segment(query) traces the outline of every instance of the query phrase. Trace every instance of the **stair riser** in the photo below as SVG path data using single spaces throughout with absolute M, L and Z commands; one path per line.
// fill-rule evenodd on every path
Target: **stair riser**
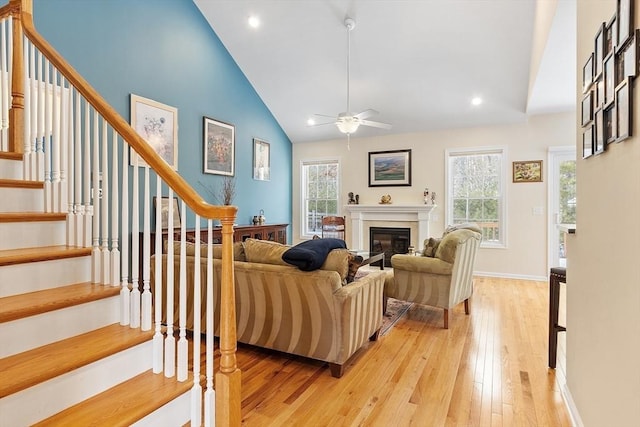
M 18 223 L 12 222 L 4 223 L 0 223 L 0 235 L 3 237 L 0 240 L 0 250 L 26 248 L 43 246 L 66 245 L 66 225 L 64 221 L 44 221 L 42 222 L 26 222 Z
M 59 287 L 72 284 L 91 281 L 91 260 L 89 256 L 78 257 L 55 260 L 3 266 L 0 267 L 0 297 L 4 297 L 14 295 Z
M 5 357 L 77 335 L 115 323 L 119 322 L 119 295 L 104 299 L 49 312 L 26 318 L 0 324 L 0 340 L 3 344 L 0 350 L 0 357 Z
M 20 161 L 5 159 L 0 159 L 0 179 L 10 179 L 23 180 L 23 163 Z
M 2 212 L 44 212 L 44 190 L 42 189 L 16 188 L 10 187 L 0 187 L 0 200 L 2 200 Z
M 184 426 L 190 419 L 190 412 L 191 392 L 187 392 L 135 423 L 130 426 L 133 427 L 165 427 Z
M 152 342 L 150 341 L 124 351 L 88 365 L 4 398 L 0 400 L 0 427 L 9 427 L 30 425 L 122 382 L 151 368 L 152 362 L 151 354 L 152 350 Z M 141 393 L 151 393 L 153 390 L 140 390 Z

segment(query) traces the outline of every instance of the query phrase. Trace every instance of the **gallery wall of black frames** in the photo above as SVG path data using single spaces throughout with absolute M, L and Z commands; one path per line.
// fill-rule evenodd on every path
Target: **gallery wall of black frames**
M 632 135 L 632 105 L 634 80 L 638 73 L 640 56 L 638 50 L 640 43 L 640 31 L 634 27 L 634 0 L 617 0 L 616 12 L 608 22 L 603 22 L 596 31 L 594 50 L 587 59 L 583 69 L 583 95 L 581 112 L 583 133 L 582 143 L 583 149 L 583 159 L 604 152 L 609 144 L 620 142 Z

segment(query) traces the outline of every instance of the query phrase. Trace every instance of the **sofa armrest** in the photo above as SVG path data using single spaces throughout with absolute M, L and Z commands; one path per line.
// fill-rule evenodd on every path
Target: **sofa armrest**
M 413 256 L 414 255 L 403 255 L 397 254 L 392 256 L 391 263 L 394 270 L 402 270 L 421 273 L 425 273 L 441 275 L 451 275 L 452 271 L 453 265 L 438 258 Z

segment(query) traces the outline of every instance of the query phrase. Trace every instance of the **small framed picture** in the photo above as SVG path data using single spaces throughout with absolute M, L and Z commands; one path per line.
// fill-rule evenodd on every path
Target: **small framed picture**
M 594 68 L 593 59 L 594 55 L 592 52 L 589 56 L 583 68 L 583 93 L 586 93 L 590 88 L 594 78 Z
M 603 60 L 605 53 L 605 32 L 606 24 L 603 22 L 598 31 L 595 38 L 594 63 L 594 79 L 597 80 L 601 74 L 603 69 Z
M 156 196 L 154 196 L 153 201 L 154 209 L 161 209 L 161 228 L 166 230 L 169 226 L 169 219 L 170 201 L 169 197 L 161 197 L 159 206 L 158 201 Z M 172 200 L 172 208 L 173 228 L 181 228 L 181 218 L 178 204 L 178 200 L 175 196 Z
M 617 18 L 615 12 L 610 21 L 606 24 L 605 31 L 605 48 L 603 54 L 605 58 L 610 52 L 614 51 L 617 44 L 617 25 L 616 27 Z
M 638 65 L 637 62 L 637 40 L 640 34 L 640 30 L 636 30 L 635 34 L 619 53 L 619 56 L 618 60 L 620 64 L 620 69 L 618 74 L 617 72 L 617 78 L 616 84 L 621 83 L 626 77 L 636 77 Z
M 594 105 L 594 109 L 596 109 L 603 106 L 605 98 L 604 94 L 605 92 L 605 86 L 603 76 L 602 78 L 602 74 L 598 80 L 597 80 L 595 84 Z
M 604 86 L 604 106 L 607 107 L 613 103 L 615 95 L 615 56 L 614 52 L 610 52 L 608 56 L 604 60 L 604 68 L 603 72 Z
M 253 142 L 253 179 L 257 180 L 270 181 L 270 144 L 267 142 L 254 137 Z
M 631 94 L 629 89 L 631 80 L 627 79 L 620 84 L 616 89 L 616 100 L 615 104 L 616 110 L 617 136 L 616 141 L 619 142 L 624 140 L 631 136 Z
M 605 132 L 605 138 L 606 144 L 610 144 L 616 141 L 617 137 L 616 112 L 617 111 L 615 105 L 612 104 L 609 108 L 605 109 L 603 115 L 603 124 Z
M 176 108 L 139 96 L 132 94 L 130 96 L 130 115 L 131 125 L 136 131 L 172 169 L 177 170 L 178 160 L 178 113 Z M 148 167 L 147 163 L 131 148 L 130 155 L 130 165 L 136 166 Z
M 538 160 L 534 161 L 513 161 L 513 183 L 534 182 L 542 182 L 542 160 Z
M 594 112 L 595 137 L 594 144 L 594 154 L 598 154 L 604 152 L 605 148 L 605 138 L 604 119 L 603 110 L 599 109 Z
M 582 101 L 582 125 L 583 127 L 590 123 L 593 119 L 593 91 L 589 90 L 585 96 Z
M 587 158 L 593 155 L 594 151 L 593 150 L 593 142 L 594 132 L 593 125 L 589 125 L 583 132 L 583 158 Z
M 234 125 L 222 122 L 205 116 L 203 128 L 204 134 L 203 138 L 204 152 L 204 173 L 230 176 L 234 176 L 235 156 L 235 129 Z
M 369 187 L 388 186 L 411 186 L 411 149 L 400 150 L 373 152 L 368 152 L 369 158 Z
M 618 22 L 618 29 L 617 46 L 623 46 L 633 33 L 633 18 L 634 14 L 633 7 L 633 0 L 617 0 L 617 5 L 616 9 Z

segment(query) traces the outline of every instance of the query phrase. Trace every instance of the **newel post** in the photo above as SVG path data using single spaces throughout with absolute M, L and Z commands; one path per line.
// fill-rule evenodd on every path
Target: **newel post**
M 237 365 L 236 353 L 237 347 L 236 315 L 235 310 L 235 294 L 233 256 L 233 227 L 234 217 L 221 218 L 222 228 L 222 263 L 220 317 L 220 342 L 219 346 L 221 355 L 219 372 L 215 375 L 216 407 L 216 426 L 241 426 L 241 372 Z
M 24 63 L 22 17 L 23 12 L 30 15 L 32 12 L 32 0 L 9 0 L 13 8 L 12 21 L 13 25 L 12 40 L 13 43 L 11 91 L 12 98 L 11 107 L 9 111 L 9 151 L 20 153 L 24 152 L 24 87 L 25 83 L 24 74 Z

